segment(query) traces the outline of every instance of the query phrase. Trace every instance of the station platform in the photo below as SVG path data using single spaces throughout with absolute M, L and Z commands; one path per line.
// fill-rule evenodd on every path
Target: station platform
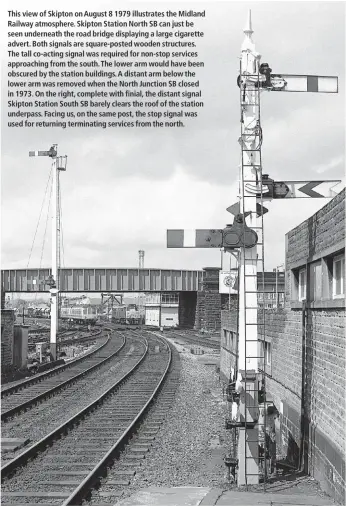
M 281 493 L 245 492 L 205 487 L 149 487 L 139 491 L 131 496 L 116 503 L 116 506 L 286 506 L 290 505 L 299 506 L 329 506 L 335 504 L 332 500 L 318 495 L 311 495 L 288 492 L 289 493 Z

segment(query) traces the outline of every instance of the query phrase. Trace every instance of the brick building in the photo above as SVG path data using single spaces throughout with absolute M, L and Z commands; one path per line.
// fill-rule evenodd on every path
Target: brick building
M 28 326 L 14 323 L 16 322 L 15 311 L 11 309 L 5 309 L 5 293 L 1 289 L 1 372 L 2 380 L 16 368 L 20 368 L 27 365 L 28 339 Z
M 13 346 L 14 326 L 15 318 L 14 311 L 9 309 L 1 309 L 1 369 L 2 373 L 4 373 L 11 369 L 13 365 Z
M 265 271 L 264 274 L 264 286 L 262 280 L 262 273 L 258 273 L 257 277 L 258 287 L 259 292 L 258 295 L 258 303 L 259 307 L 264 307 L 265 309 L 280 308 L 284 306 L 285 294 L 285 273 L 274 270 L 273 272 Z
M 229 295 L 225 293 L 219 293 L 219 276 L 220 268 L 209 268 L 204 268 L 203 291 L 197 292 L 196 310 L 195 317 L 195 329 L 199 330 L 203 329 L 207 331 L 219 331 L 221 327 L 221 309 L 237 308 L 237 295 Z M 268 308 L 283 307 L 285 294 L 285 273 L 276 271 L 270 272 L 265 270 L 264 275 L 264 284 L 262 281 L 262 273 L 258 273 L 257 279 L 258 283 L 258 303 L 260 307 Z
M 267 394 L 273 401 L 280 413 L 280 425 L 279 444 L 280 452 L 295 466 L 303 469 L 320 482 L 322 488 L 338 502 L 344 505 L 345 489 L 345 288 L 345 192 L 344 190 L 318 212 L 286 235 L 286 259 L 285 308 L 276 310 L 267 310 L 265 316 L 265 329 L 260 338 L 260 355 L 265 357 Z M 236 364 L 237 341 L 236 311 L 223 311 L 222 316 L 220 369 L 224 380 L 228 379 L 232 368 Z

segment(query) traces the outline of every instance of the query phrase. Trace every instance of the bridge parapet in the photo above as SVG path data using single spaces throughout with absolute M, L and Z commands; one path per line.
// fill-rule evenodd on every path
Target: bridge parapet
M 65 268 L 60 270 L 59 282 L 59 290 L 63 292 L 149 292 L 172 291 L 202 291 L 204 271 L 178 270 L 146 269 L 122 268 Z M 15 292 L 48 292 L 49 286 L 44 284 L 51 273 L 51 269 L 18 269 L 14 270 L 2 270 L 2 285 L 4 293 Z

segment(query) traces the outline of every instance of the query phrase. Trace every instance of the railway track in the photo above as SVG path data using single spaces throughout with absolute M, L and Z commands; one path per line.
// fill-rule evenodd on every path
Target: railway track
M 160 435 L 165 429 L 165 421 L 169 415 L 180 380 L 180 373 L 181 369 L 179 353 L 175 347 L 170 344 L 172 356 L 171 365 L 166 379 L 154 404 L 138 429 L 126 446 L 123 452 L 119 455 L 112 468 L 108 469 L 107 474 L 100 481 L 99 486 L 93 488 L 92 492 L 86 497 L 88 506 L 101 506 L 113 504 L 127 492 L 133 480 L 142 470 L 146 465 L 146 457 L 147 453 L 153 451 L 160 446 Z
M 186 333 L 181 333 L 177 331 L 169 331 L 166 333 L 166 337 L 170 338 L 175 339 L 185 340 L 187 343 L 213 349 L 214 350 L 220 350 L 220 342 L 213 340 L 209 338 L 199 338 L 196 336 L 192 336 L 184 334 Z
M 1 386 L 1 397 L 2 399 L 8 395 L 16 392 L 22 389 L 46 379 L 57 374 L 66 369 L 75 365 L 76 362 L 81 362 L 97 351 L 105 345 L 105 341 L 101 341 L 101 345 L 96 348 L 88 353 L 84 355 L 66 363 L 53 368 L 46 371 L 38 374 L 32 377 L 7 383 Z M 102 337 L 100 335 L 102 331 L 100 333 L 84 338 L 80 338 L 76 340 L 68 340 L 60 342 L 61 347 L 72 343 L 77 344 L 93 340 L 97 337 Z M 108 329 L 105 329 L 106 334 Z
M 1 421 L 4 422 L 19 413 L 28 409 L 47 398 L 66 388 L 86 375 L 98 368 L 111 359 L 121 350 L 125 343 L 125 339 L 112 339 L 106 335 L 104 340 L 99 347 L 80 359 L 63 365 L 17 384 L 8 389 L 1 392 L 2 401 L 1 404 Z
M 64 336 L 63 340 L 62 338 L 58 339 L 57 345 L 60 350 L 65 346 L 67 345 L 74 344 L 78 344 L 87 342 L 96 338 L 102 333 L 102 329 L 98 331 L 93 333 L 87 333 L 87 335 L 80 336 L 78 337 L 78 332 L 75 331 L 70 333 L 73 335 L 73 334 L 77 335 L 72 338 Z
M 83 331 L 64 331 L 57 335 L 57 345 L 60 350 L 64 345 L 75 344 L 86 342 L 96 338 L 102 333 L 102 329 L 92 333 Z M 29 347 L 34 347 L 39 342 L 47 342 L 49 345 L 49 330 L 47 330 L 47 334 L 38 336 L 28 336 L 34 338 L 28 343 Z
M 107 469 L 119 456 L 126 444 L 138 427 L 166 378 L 171 361 L 171 348 L 163 338 L 149 335 L 145 338 L 140 337 L 137 333 L 131 332 L 133 363 L 128 371 L 100 396 L 35 444 L 2 467 L 2 505 L 61 504 L 66 505 L 81 504 L 84 498 L 90 497 L 93 489 L 99 484 L 101 477 L 107 473 Z M 142 435 L 142 443 L 138 442 L 128 453 L 125 458 L 128 464 L 143 459 L 147 450 L 151 435 L 145 442 Z M 100 495 L 108 502 L 114 497 L 107 491 Z M 148 430 L 155 430 L 157 424 L 152 423 Z

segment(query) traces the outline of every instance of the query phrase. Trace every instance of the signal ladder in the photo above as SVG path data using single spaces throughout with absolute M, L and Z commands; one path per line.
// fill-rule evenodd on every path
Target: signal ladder
M 262 172 L 262 159 L 261 155 L 262 133 L 260 122 L 260 74 L 244 75 L 240 69 L 241 135 L 239 141 L 241 145 L 240 188 L 241 200 L 240 211 L 243 216 L 243 229 L 245 234 L 245 217 L 249 227 L 258 234 L 258 243 L 254 248 L 240 249 L 239 297 L 244 297 L 239 305 L 240 312 L 238 320 L 238 349 L 239 355 L 238 368 L 242 375 L 243 390 L 240 394 L 240 410 L 238 421 L 228 422 L 227 426 L 238 432 L 238 485 L 245 484 L 246 490 L 250 484 L 257 484 L 262 477 L 264 490 L 266 489 L 267 475 L 268 447 L 266 433 L 267 415 L 265 343 L 258 340 L 258 332 L 261 328 L 262 339 L 265 339 L 264 276 L 264 235 L 263 216 L 265 211 L 263 207 Z M 262 297 L 262 305 L 258 304 L 260 293 Z M 261 277 L 258 281 L 258 272 Z M 251 85 L 248 84 L 251 77 Z
M 265 211 L 263 207 L 262 168 L 262 158 L 261 154 L 262 138 L 260 111 L 260 76 L 259 72 L 251 77 L 252 84 L 249 85 L 249 74 L 245 77 L 240 68 L 241 84 L 240 88 L 241 114 L 241 175 L 240 180 L 242 201 L 241 206 L 243 217 L 251 209 L 250 222 L 249 226 L 258 234 L 258 242 L 255 248 L 241 250 L 243 261 L 242 278 L 244 301 L 244 346 L 245 350 L 244 387 L 244 429 L 239 429 L 245 431 L 245 453 L 244 457 L 245 473 L 245 486 L 255 482 L 263 475 L 263 484 L 265 489 L 267 478 L 267 452 L 266 421 L 267 404 L 265 383 L 266 379 L 266 360 L 265 345 L 263 341 L 259 341 L 259 332 L 261 328 L 262 339 L 265 339 L 264 272 L 264 229 L 263 216 Z M 246 125 L 244 121 L 244 108 L 252 108 L 254 120 Z M 252 192 L 248 190 L 248 185 L 253 185 L 254 181 L 258 191 Z M 262 417 L 259 416 L 259 401 L 262 401 Z M 262 305 L 259 304 L 259 297 L 261 293 Z M 253 368 L 254 361 L 258 362 L 257 367 Z M 259 287 L 258 273 L 261 275 Z M 244 233 L 245 231 L 245 217 L 244 219 Z M 262 375 L 257 371 L 262 370 Z M 248 177 L 251 170 L 251 178 Z M 263 450 L 260 454 L 260 446 Z

